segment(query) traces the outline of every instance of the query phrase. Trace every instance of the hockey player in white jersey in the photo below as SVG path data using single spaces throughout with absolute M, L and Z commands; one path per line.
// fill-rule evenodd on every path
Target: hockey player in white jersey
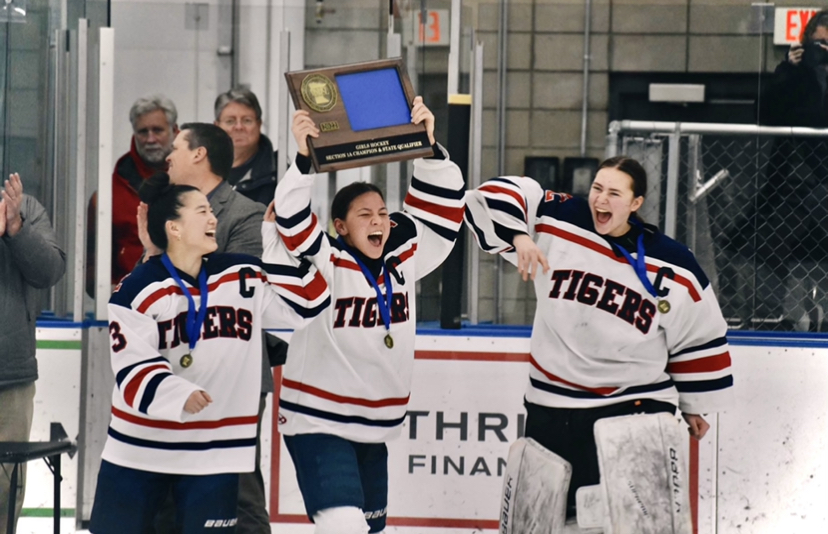
M 592 184 L 588 200 L 543 190 L 534 179 L 523 177 L 496 177 L 467 194 L 465 220 L 481 248 L 515 263 L 524 280 L 532 278 L 538 299 L 531 341 L 530 375 L 525 397 L 527 413 L 526 434 L 570 464 L 572 471 L 566 507 L 568 517 L 575 514 L 575 492 L 580 487 L 600 483 L 593 424 L 600 419 L 637 413 L 681 412 L 693 437 L 701 439 L 709 427 L 701 414 L 719 411 L 727 407 L 732 378 L 725 323 L 709 281 L 688 249 L 639 219 L 635 212 L 643 205 L 646 188 L 646 171 L 632 158 L 618 157 L 603 161 Z
M 281 265 L 266 265 L 255 257 L 239 254 L 210 254 L 216 250 L 216 220 L 206 196 L 193 186 L 171 185 L 165 173 L 147 179 L 140 190 L 141 201 L 148 203 L 147 226 L 151 240 L 164 252 L 140 265 L 117 286 L 108 306 L 112 366 L 116 381 L 112 397 L 111 421 L 101 463 L 89 530 L 95 534 L 118 533 L 142 534 L 152 530 L 155 515 L 170 490 L 175 497 L 177 530 L 185 533 L 235 531 L 239 473 L 254 470 L 262 346 L 262 329 L 300 327 L 330 303 L 327 285 L 314 267 L 290 257 L 274 258 Z
M 338 237 L 326 235 L 309 208 L 315 175 L 311 174 L 307 136 L 317 137 L 319 131 L 306 112 L 297 111 L 292 124 L 299 149 L 295 162 L 278 184 L 275 195 L 276 222 L 270 238 L 264 237 L 264 260 L 284 248 L 296 257 L 311 260 L 331 289 L 332 303 L 317 319 L 294 333 L 283 373 L 279 405 L 279 427 L 295 466 L 308 517 L 315 523 L 316 534 L 357 534 L 381 532 L 385 527 L 387 512 L 387 442 L 399 435 L 410 395 L 416 321 L 415 282 L 439 266 L 451 251 L 462 223 L 464 186 L 460 170 L 434 140 L 434 116 L 417 96 L 411 110 L 412 123 L 424 123 L 436 157 L 414 160 L 414 175 L 404 203 L 404 212 L 389 214 L 379 188 L 367 183 L 354 183 L 339 191 L 333 201 L 331 215 Z

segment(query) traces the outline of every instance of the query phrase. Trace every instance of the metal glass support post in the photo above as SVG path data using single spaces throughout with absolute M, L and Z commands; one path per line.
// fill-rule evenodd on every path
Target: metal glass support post
M 586 0 L 584 22 L 585 26 L 584 33 L 584 42 L 583 47 L 584 51 L 583 60 L 583 78 L 582 101 L 581 131 L 580 136 L 580 157 L 586 157 L 587 141 L 589 88 L 589 78 L 591 55 L 590 49 L 591 17 L 591 0 Z
M 678 184 L 680 164 L 680 150 L 681 134 L 679 125 L 677 122 L 675 131 L 669 135 L 668 156 L 667 183 L 666 193 L 665 212 L 664 234 L 672 238 L 676 238 Z
M 100 320 L 107 320 L 107 305 L 111 291 L 111 257 L 112 210 L 113 128 L 114 85 L 114 28 L 100 28 L 99 75 L 98 158 L 97 210 L 96 217 L 97 224 L 96 235 L 96 297 L 95 316 Z
M 75 255 L 72 269 L 73 277 L 73 299 L 72 312 L 73 320 L 77 322 L 82 320 L 85 285 L 86 231 L 86 203 L 87 125 L 86 121 L 87 111 L 88 42 L 88 20 L 81 18 L 78 22 L 76 56 L 77 67 L 76 106 L 75 159 L 75 224 L 74 247 Z
M 481 181 L 482 132 L 483 90 L 483 58 L 484 46 L 482 42 L 476 41 L 473 48 L 473 59 L 471 73 L 471 83 L 472 107 L 471 111 L 470 146 L 468 188 L 473 189 L 480 185 Z M 469 262 L 468 275 L 468 310 L 469 322 L 474 325 L 479 323 L 479 306 L 480 250 L 473 238 L 467 241 Z
M 289 140 L 291 136 L 291 108 L 289 92 L 283 84 L 278 93 L 279 97 L 278 108 L 278 133 L 277 137 L 278 153 L 277 172 L 279 180 L 284 176 L 290 164 L 288 155 L 289 145 Z M 290 71 L 290 56 L 291 34 L 289 30 L 282 30 L 280 34 L 279 56 L 278 69 L 279 77 L 282 78 L 281 74 Z
M 404 188 L 402 182 L 402 175 L 401 168 L 403 164 L 399 162 L 393 162 L 386 165 L 386 202 L 389 212 L 401 211 L 401 192 Z M 386 58 L 392 58 L 401 57 L 402 53 L 402 38 L 400 34 L 395 33 L 393 9 L 393 3 L 392 1 L 389 9 L 386 54 Z
M 505 175 L 506 101 L 507 62 L 508 40 L 508 0 L 500 0 L 500 16 L 498 30 L 498 91 L 497 114 L 497 128 L 498 132 L 497 143 L 497 169 L 498 175 Z M 503 260 L 499 255 L 495 258 L 494 289 L 494 318 L 496 325 L 502 322 L 502 307 L 503 297 L 502 292 Z
M 701 142 L 701 136 L 697 134 L 693 134 L 688 137 L 688 173 L 687 184 L 688 198 L 695 193 L 697 187 L 697 183 L 701 182 L 702 175 L 700 146 Z M 697 250 L 697 207 L 696 203 L 688 200 L 686 218 L 687 230 L 686 245 L 692 250 Z
M 448 95 L 458 94 L 459 90 L 460 66 L 460 60 L 461 6 L 461 0 L 452 0 L 451 4 L 450 19 L 450 35 L 448 65 Z
M 70 32 L 65 29 L 56 29 L 54 33 L 54 74 L 52 102 L 53 111 L 49 113 L 52 133 L 51 145 L 53 153 L 51 159 L 51 174 L 49 182 L 48 205 L 52 221 L 64 221 L 73 220 L 69 202 L 71 182 L 67 174 L 70 156 L 70 131 L 69 127 L 71 111 L 70 99 L 71 69 Z M 72 278 L 68 277 L 62 278 L 50 291 L 49 308 L 61 315 L 71 306 L 70 297 Z M 74 260 L 74 249 L 69 249 L 69 245 L 72 241 L 72 226 L 56 225 L 55 230 L 58 242 L 67 249 L 67 261 L 70 266 Z
M 618 138 L 620 130 L 620 123 L 617 121 L 612 121 L 609 126 L 606 139 L 605 158 L 610 158 L 618 155 Z

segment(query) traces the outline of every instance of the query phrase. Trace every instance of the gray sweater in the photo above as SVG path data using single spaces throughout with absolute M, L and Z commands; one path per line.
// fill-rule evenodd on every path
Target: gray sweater
M 21 206 L 23 224 L 18 233 L 11 237 L 7 234 L 0 238 L 0 387 L 31 382 L 38 378 L 37 363 L 35 357 L 36 346 L 35 331 L 39 300 L 37 291 L 53 286 L 65 273 L 65 254 L 59 247 L 47 214 L 42 205 L 32 197 L 24 195 Z

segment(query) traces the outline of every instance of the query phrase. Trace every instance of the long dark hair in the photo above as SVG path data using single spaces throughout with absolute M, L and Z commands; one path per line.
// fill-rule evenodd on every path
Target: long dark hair
M 379 194 L 384 203 L 384 196 L 382 192 L 376 185 L 365 182 L 355 182 L 344 187 L 337 192 L 333 200 L 331 208 L 331 216 L 332 220 L 340 219 L 344 221 L 353 201 L 364 194 L 373 192 Z
M 188 185 L 171 184 L 169 174 L 161 172 L 153 175 L 143 182 L 138 192 L 140 200 L 148 205 L 147 221 L 148 231 L 151 241 L 162 250 L 167 250 L 168 240 L 166 232 L 166 222 L 179 219 L 179 209 L 183 207 L 182 196 L 188 193 L 199 189 Z
M 812 38 L 818 27 L 823 27 L 828 28 L 828 9 L 823 9 L 812 16 L 806 24 L 800 35 L 800 43 L 804 45 L 812 41 Z

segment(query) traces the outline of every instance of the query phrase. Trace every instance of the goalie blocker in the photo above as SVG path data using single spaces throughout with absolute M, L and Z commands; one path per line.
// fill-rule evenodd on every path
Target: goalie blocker
M 501 503 L 500 534 L 561 534 L 573 532 L 603 532 L 607 534 L 692 534 L 686 454 L 687 440 L 676 418 L 666 413 L 604 418 L 595 423 L 595 435 L 601 479 L 600 486 L 586 486 L 578 490 L 577 505 L 578 527 L 565 523 L 566 497 L 571 476 L 571 465 L 530 438 L 517 440 L 510 449 L 504 480 Z

